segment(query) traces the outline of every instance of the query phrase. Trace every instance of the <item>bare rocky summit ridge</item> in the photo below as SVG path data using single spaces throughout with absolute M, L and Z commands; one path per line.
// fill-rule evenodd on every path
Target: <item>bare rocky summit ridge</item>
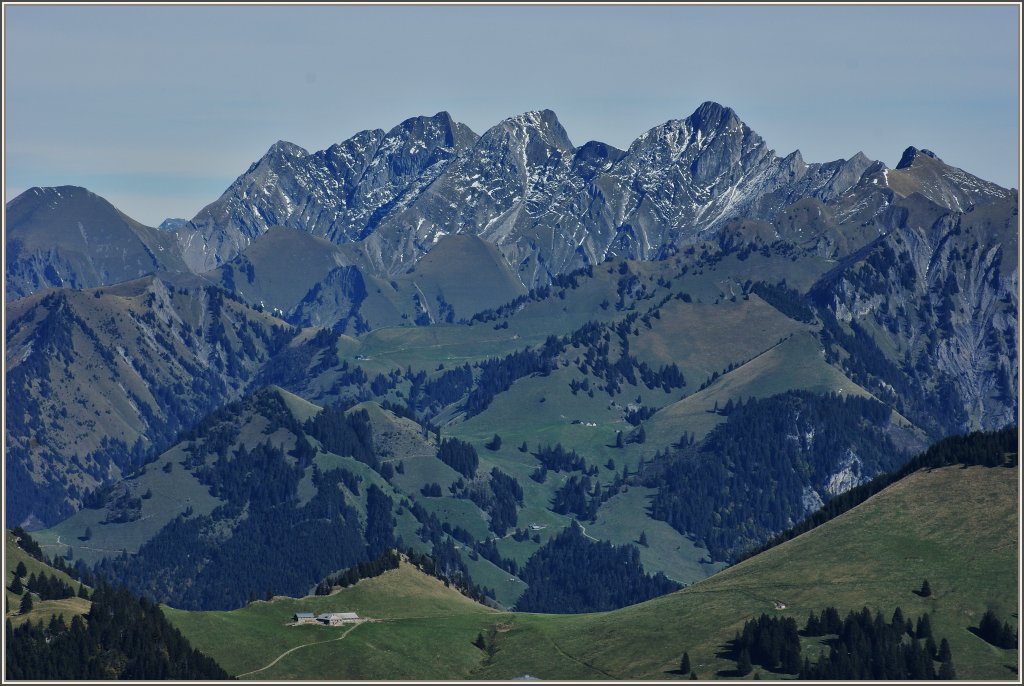
M 808 199 L 850 208 L 850 212 L 878 214 L 894 199 L 917 192 L 956 212 L 1007 195 L 1007 191 L 942 163 L 934 154 L 910 148 L 895 171 L 858 153 L 849 159 L 807 164 L 798 150 L 781 158 L 729 108 L 707 101 L 685 119 L 669 121 L 640 135 L 625 152 L 592 140 L 577 149 L 551 110 L 533 111 L 507 119 L 478 136 L 445 113 L 409 119 L 390 131 L 367 131 L 315 154 L 281 141 L 178 233 L 186 261 L 197 271 L 212 268 L 241 251 L 254 238 L 276 224 L 301 229 L 336 243 L 358 242 L 377 276 L 391 278 L 422 258 L 441 236 L 470 232 L 498 246 L 527 288 L 548 283 L 553 276 L 615 256 L 649 260 L 718 233 L 727 222 L 740 218 L 772 222 L 792 204 Z

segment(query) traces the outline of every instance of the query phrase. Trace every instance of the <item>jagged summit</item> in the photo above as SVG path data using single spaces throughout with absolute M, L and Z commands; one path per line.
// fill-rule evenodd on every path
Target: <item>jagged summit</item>
M 546 144 L 563 151 L 572 151 L 576 149 L 554 111 L 548 109 L 528 111 L 518 115 L 507 118 L 484 134 L 484 137 L 499 135 L 499 132 L 508 132 L 518 136 L 528 137 L 527 142 L 533 138 L 531 134 L 536 133 Z
M 302 147 L 290 142 L 282 140 L 279 140 L 271 146 L 265 156 L 302 157 L 306 156 L 310 153 Z
M 411 141 L 421 137 L 439 138 L 442 145 L 447 147 L 469 145 L 479 138 L 469 127 L 454 120 L 450 113 L 446 111 L 441 111 L 432 116 L 417 116 L 406 119 L 387 133 L 386 137 L 401 136 L 404 132 Z
M 899 163 L 897 164 L 896 169 L 900 170 L 910 167 L 919 156 L 923 156 L 934 159 L 941 163 L 943 161 L 933 152 L 926 149 L 919 149 L 913 146 L 909 146 L 904 152 Z
M 705 101 L 686 119 L 694 128 L 706 132 L 718 129 L 742 126 L 743 124 L 733 109 L 712 101 Z

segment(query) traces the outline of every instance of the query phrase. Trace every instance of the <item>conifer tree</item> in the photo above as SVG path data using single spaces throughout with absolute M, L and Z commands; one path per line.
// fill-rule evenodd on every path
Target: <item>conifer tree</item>
M 27 569 L 23 561 L 19 561 L 16 567 L 15 572 L 15 576 L 22 578 L 24 578 L 27 573 Z
M 957 678 L 953 664 L 951 659 L 941 663 L 937 676 L 939 680 L 954 680 Z
M 680 672 L 683 674 L 690 673 L 691 669 L 690 659 L 688 653 L 684 651 L 681 661 L 680 666 Z
M 914 638 L 921 639 L 927 638 L 932 636 L 932 631 L 930 623 L 930 618 L 928 613 L 924 613 L 918 620 Z
M 741 649 L 737 659 L 737 665 L 736 669 L 739 676 L 745 676 L 751 672 L 752 666 L 750 654 L 748 649 L 744 647 Z
M 937 658 L 940 662 L 947 662 L 951 660 L 951 649 L 947 639 L 943 638 L 940 643 L 938 651 Z
M 923 582 L 919 593 L 923 597 L 930 597 L 932 592 L 929 583 L 926 578 Z
M 9 590 L 16 595 L 20 595 L 24 592 L 24 588 L 19 576 L 15 575 L 11 584 L 9 587 Z
M 1014 649 L 1017 645 L 1017 634 L 1013 631 L 1008 622 L 1004 622 L 1000 634 L 999 646 L 1005 649 Z
M 20 614 L 26 614 L 32 611 L 34 604 L 31 592 L 26 592 L 22 598 L 20 605 Z
M 894 630 L 901 634 L 904 633 L 906 626 L 906 621 L 901 609 L 898 605 L 892 616 L 891 624 Z

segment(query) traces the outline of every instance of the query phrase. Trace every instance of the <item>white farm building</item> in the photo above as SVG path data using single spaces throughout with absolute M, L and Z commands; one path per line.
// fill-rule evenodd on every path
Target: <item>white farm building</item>
M 360 622 L 360 619 L 356 612 L 328 612 L 319 614 L 316 619 L 319 623 L 332 626 L 336 626 L 344 624 Z

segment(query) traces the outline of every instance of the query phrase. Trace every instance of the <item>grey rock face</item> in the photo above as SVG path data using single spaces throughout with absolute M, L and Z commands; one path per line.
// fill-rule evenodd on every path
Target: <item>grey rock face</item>
M 322 326 L 335 327 L 344 332 L 361 333 L 363 329 L 359 312 L 359 307 L 367 295 L 366 285 L 362 274 L 356 267 L 344 266 L 332 270 L 322 281 L 318 282 L 288 314 L 288 320 L 294 324 L 304 327 L 313 326 Z
M 299 228 L 337 243 L 360 241 L 378 276 L 394 277 L 422 257 L 441 235 L 470 232 L 498 246 L 527 287 L 546 283 L 551 276 L 619 255 L 645 260 L 716 233 L 731 218 L 771 220 L 791 204 L 807 197 L 831 204 L 855 187 L 874 164 L 862 154 L 824 164 L 806 164 L 798 151 L 782 159 L 729 108 L 708 101 L 686 119 L 669 121 L 642 134 L 625 152 L 595 141 L 576 149 L 552 111 L 528 112 L 501 122 L 478 137 L 446 113 L 407 120 L 390 132 L 364 131 L 345 142 L 313 154 L 287 143 L 277 144 L 178 234 L 190 266 L 207 269 L 230 257 L 274 223 Z
M 831 309 L 839 321 L 861 328 L 893 355 L 907 388 L 902 390 L 881 386 L 878 393 L 894 402 L 909 391 L 919 391 L 939 416 L 920 418 L 922 424 L 932 419 L 964 431 L 997 428 L 1013 422 L 1017 414 L 1018 352 L 1016 344 L 1019 276 L 1013 257 L 1018 250 L 1016 197 L 1010 196 L 972 207 L 967 213 L 951 212 L 917 193 L 905 199 L 899 199 L 879 217 L 890 228 L 872 243 L 843 262 L 834 273 L 816 286 L 817 298 Z
M 409 119 L 385 134 L 382 130 L 364 131 L 345 142 L 312 154 L 293 144 L 279 141 L 229 187 L 219 199 L 199 212 L 189 225 L 177 232 L 186 259 L 195 271 L 207 271 L 241 251 L 251 240 L 274 225 L 298 228 L 340 244 L 361 239 L 372 233 L 382 219 L 409 195 L 419 195 L 459 152 L 477 138 L 475 134 L 443 112 L 435 116 Z

